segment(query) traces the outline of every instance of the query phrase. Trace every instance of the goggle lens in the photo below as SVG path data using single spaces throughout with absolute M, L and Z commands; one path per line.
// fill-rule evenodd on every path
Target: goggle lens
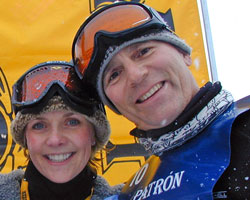
M 38 68 L 33 71 L 32 71 L 25 76 L 23 81 L 19 97 L 20 97 L 20 101 L 25 102 L 30 102 L 36 100 L 34 99 L 39 99 L 40 96 L 42 96 L 43 92 L 47 90 L 51 83 L 55 82 L 61 82 L 68 90 L 77 89 L 77 88 L 72 81 L 69 81 L 71 76 L 72 76 L 72 68 L 65 66 L 61 66 L 57 65 L 59 66 L 45 66 Z
M 81 30 L 79 37 L 78 35 L 78 40 L 75 45 L 75 58 L 77 59 L 77 63 L 78 71 L 83 75 L 87 67 L 90 62 L 94 49 L 94 42 L 95 34 L 100 31 L 105 31 L 111 33 L 113 33 L 127 30 L 132 28 L 137 27 L 150 21 L 151 21 L 152 17 L 149 12 L 146 11 L 144 7 L 137 5 L 132 5 L 121 4 L 123 5 L 118 5 L 105 10 L 93 17 L 95 19 L 89 21 Z
M 82 83 L 75 72 L 73 65 L 67 64 L 69 65 L 63 64 L 58 63 L 56 64 L 42 64 L 35 67 L 30 70 L 25 74 L 17 81 L 13 87 L 12 102 L 14 106 L 14 109 L 29 106 L 40 101 L 49 92 L 51 87 L 55 85 L 59 86 L 64 92 L 66 94 L 72 98 L 77 99 L 82 102 L 87 102 L 92 103 L 91 97 L 86 93 L 87 91 L 83 89 Z

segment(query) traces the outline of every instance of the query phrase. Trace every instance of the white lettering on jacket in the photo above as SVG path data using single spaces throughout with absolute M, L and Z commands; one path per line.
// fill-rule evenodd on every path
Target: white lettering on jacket
M 138 190 L 135 195 L 133 199 L 134 200 L 140 200 L 145 199 L 153 195 L 153 196 L 158 195 L 164 192 L 175 189 L 181 186 L 181 183 L 183 175 L 185 171 L 182 171 L 174 173 L 172 172 L 165 178 L 161 178 L 152 182 L 142 189 Z M 143 168 L 138 171 L 133 179 L 130 184 L 130 188 L 133 184 L 137 185 L 142 179 L 145 174 L 146 170 L 147 170 L 148 166 L 144 165 Z

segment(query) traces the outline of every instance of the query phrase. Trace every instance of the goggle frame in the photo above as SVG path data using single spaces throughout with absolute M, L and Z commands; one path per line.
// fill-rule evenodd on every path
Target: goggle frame
M 172 33 L 175 33 L 171 29 L 166 23 L 159 15 L 157 12 L 144 4 L 132 2 L 118 2 L 106 6 L 96 11 L 89 17 L 86 20 L 81 26 L 77 32 L 73 41 L 72 50 L 72 56 L 75 68 L 78 75 L 82 80 L 86 72 L 90 77 L 87 76 L 87 81 L 91 83 L 96 81 L 91 78 L 92 76 L 97 77 L 102 61 L 104 58 L 107 49 L 111 46 L 116 46 L 122 43 L 145 34 L 156 31 L 166 30 Z M 82 35 L 86 26 L 96 18 L 100 14 L 108 9 L 118 6 L 125 6 L 127 5 L 133 5 L 140 6 L 143 10 L 147 12 L 151 19 L 148 21 L 135 27 L 116 32 L 111 32 L 103 30 L 96 31 L 93 37 L 93 50 L 90 57 L 89 56 L 89 61 L 85 67 L 81 66 L 80 61 L 83 58 L 77 58 L 76 53 L 79 43 L 81 43 Z

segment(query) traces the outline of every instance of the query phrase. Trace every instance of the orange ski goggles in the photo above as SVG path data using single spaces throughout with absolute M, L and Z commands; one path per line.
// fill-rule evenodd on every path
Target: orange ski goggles
M 73 65 L 67 62 L 59 61 L 52 61 L 39 64 L 29 70 L 13 85 L 13 89 L 12 102 L 14 109 L 15 114 L 20 110 L 31 107 L 33 108 L 39 106 L 41 102 L 46 103 L 51 97 L 57 93 L 62 96 L 66 103 L 69 103 L 69 105 L 82 105 L 81 107 L 85 109 L 84 113 L 91 114 L 95 109 L 97 102 L 89 96 L 87 91 L 82 82 L 79 78 L 76 73 Z
M 118 45 L 125 41 L 135 37 L 141 34 L 145 34 L 146 31 L 154 29 L 154 28 L 158 30 L 164 29 L 172 32 L 171 30 L 161 18 L 159 18 L 159 14 L 155 11 L 143 4 L 136 3 L 130 2 L 118 2 L 104 7 L 98 10 L 89 17 L 82 25 L 78 31 L 74 39 L 72 49 L 72 53 L 73 59 L 78 75 L 82 78 L 88 66 L 96 68 L 95 73 L 99 74 L 98 73 L 101 63 L 104 57 L 106 51 L 109 46 L 114 45 Z M 100 38 L 105 37 L 105 40 Z M 91 71 L 93 74 L 93 68 Z

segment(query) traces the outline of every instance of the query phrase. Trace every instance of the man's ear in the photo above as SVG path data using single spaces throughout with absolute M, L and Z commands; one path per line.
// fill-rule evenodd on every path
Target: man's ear
M 184 61 L 187 66 L 191 66 L 192 62 L 192 60 L 191 56 L 182 50 L 181 49 L 177 49 L 183 57 L 184 59 Z
M 187 54 L 183 54 L 184 59 L 184 63 L 185 62 L 187 66 L 191 66 L 192 62 L 192 60 L 191 56 Z

